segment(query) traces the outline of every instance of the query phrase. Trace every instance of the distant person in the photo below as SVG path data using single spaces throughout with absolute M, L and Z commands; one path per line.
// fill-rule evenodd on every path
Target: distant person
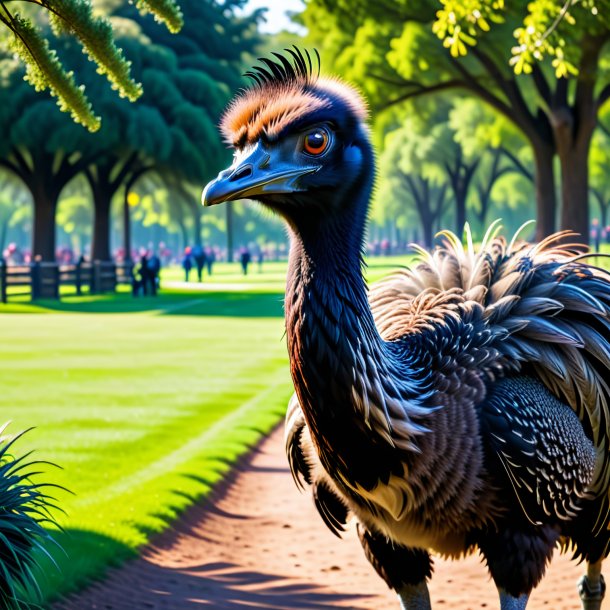
M 148 261 L 148 278 L 149 286 L 151 295 L 156 296 L 157 291 L 159 287 L 159 279 L 161 266 L 161 262 L 158 256 L 154 252 Z
M 213 266 L 216 260 L 216 255 L 214 249 L 210 247 L 205 249 L 205 254 L 206 258 L 205 260 L 208 276 L 212 276 Z
M 150 291 L 150 277 L 149 260 L 146 254 L 142 254 L 139 264 L 139 276 L 141 287 L 141 291 L 144 296 L 148 295 Z
M 247 276 L 248 270 L 248 266 L 251 260 L 251 255 L 247 247 L 241 248 L 240 258 L 240 262 L 242 269 L 243 274 Z
M 263 270 L 264 252 L 262 248 L 260 248 L 258 252 L 257 256 L 258 270 L 261 274 Z
M 200 245 L 196 245 L 193 249 L 192 256 L 195 262 L 198 280 L 200 283 L 202 280 L 203 269 L 206 261 L 206 256 L 204 250 Z
M 182 261 L 182 266 L 185 273 L 185 281 L 189 283 L 189 277 L 192 267 L 191 250 L 188 246 L 184 251 L 184 255 Z

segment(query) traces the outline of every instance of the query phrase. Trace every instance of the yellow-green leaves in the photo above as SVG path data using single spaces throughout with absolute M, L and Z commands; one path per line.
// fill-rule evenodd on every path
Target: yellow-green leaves
M 553 0 L 537 0 L 528 4 L 528 13 L 524 19 L 523 26 L 516 29 L 514 35 L 518 44 L 512 48 L 512 56 L 510 63 L 516 74 L 525 73 L 531 73 L 534 62 L 541 61 L 546 57 L 552 57 L 552 65 L 558 78 L 576 75 L 578 71 L 574 63 L 567 58 L 564 49 L 566 45 L 566 39 L 558 33 L 558 26 L 563 22 L 564 26 L 573 26 L 577 23 L 570 10 L 574 0 L 567 0 L 563 5 Z
M 49 89 L 52 95 L 57 97 L 57 102 L 61 110 L 70 112 L 75 121 L 82 124 L 91 131 L 96 131 L 100 126 L 100 118 L 94 115 L 92 108 L 84 93 L 83 88 L 78 86 L 74 80 L 73 73 L 65 71 L 56 55 L 38 30 L 28 21 L 16 16 L 11 23 L 14 37 L 9 43 L 11 48 L 24 62 L 26 66 L 26 72 L 25 79 L 38 91 Z
M 467 54 L 468 47 L 476 45 L 476 38 L 479 33 L 490 31 L 492 23 L 500 23 L 504 19 L 501 12 L 504 8 L 504 0 L 439 0 L 442 7 L 436 14 L 436 20 L 433 24 L 433 31 L 443 42 L 444 47 L 448 49 L 453 57 L 459 57 Z
M 47 89 L 56 97 L 60 110 L 70 112 L 74 120 L 93 132 L 100 128 L 100 119 L 95 115 L 82 87 L 77 84 L 72 73 L 64 67 L 39 28 L 30 21 L 12 13 L 9 9 L 9 4 L 0 0 L 0 20 L 12 33 L 11 48 L 26 65 L 26 78 L 38 91 Z M 64 34 L 76 37 L 89 59 L 97 65 L 98 72 L 106 77 L 120 96 L 135 101 L 142 93 L 142 86 L 132 79 L 129 63 L 115 43 L 111 26 L 108 20 L 93 14 L 90 0 L 26 0 L 31 4 L 37 4 L 47 12 L 52 29 L 57 35 Z M 171 32 L 177 32 L 183 25 L 182 15 L 175 0 L 135 0 L 139 10 L 153 13 L 156 19 L 163 22 Z
M 152 13 L 157 21 L 164 23 L 170 32 L 175 33 L 179 32 L 183 25 L 183 16 L 179 7 L 174 0 L 136 0 L 136 7 L 142 12 L 148 12 Z
M 516 43 L 512 48 L 509 63 L 516 74 L 530 74 L 535 63 L 548 58 L 558 78 L 576 75 L 580 49 L 574 42 L 576 29 L 594 32 L 601 27 L 603 20 L 609 20 L 610 10 L 608 0 L 533 0 L 523 4 L 522 14 L 514 4 L 505 7 L 504 0 L 438 0 L 442 8 L 437 11 L 433 31 L 442 41 L 453 57 L 460 57 L 467 54 L 469 47 L 475 46 L 479 37 L 493 29 L 493 24 L 505 22 L 509 15 L 522 19 L 522 24 L 513 31 Z

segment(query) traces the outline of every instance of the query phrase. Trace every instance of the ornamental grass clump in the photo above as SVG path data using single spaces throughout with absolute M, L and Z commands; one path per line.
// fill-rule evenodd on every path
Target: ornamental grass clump
M 54 528 L 58 527 L 51 510 L 61 510 L 54 503 L 54 498 L 45 492 L 50 488 L 60 488 L 53 484 L 36 482 L 37 476 L 43 473 L 39 466 L 56 466 L 48 462 L 30 459 L 32 451 L 19 456 L 13 453 L 13 446 L 29 429 L 12 436 L 6 436 L 4 432 L 6 428 L 6 424 L 0 428 L 0 607 L 4 610 L 21 610 L 32 607 L 30 603 L 24 601 L 23 597 L 41 596 L 35 575 L 39 559 L 45 557 L 55 564 L 46 548 L 49 542 L 54 542 L 48 527 Z

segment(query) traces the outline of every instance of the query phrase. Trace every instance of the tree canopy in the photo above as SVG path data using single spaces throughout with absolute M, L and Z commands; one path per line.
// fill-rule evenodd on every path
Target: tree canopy
M 302 17 L 304 24 L 309 27 L 311 41 L 335 62 L 335 69 L 364 88 L 374 106 L 379 110 L 402 105 L 405 101 L 452 90 L 460 91 L 477 98 L 511 121 L 532 147 L 537 207 L 537 236 L 541 237 L 555 230 L 557 213 L 554 158 L 559 156 L 561 175 L 561 227 L 579 231 L 585 240 L 588 235 L 587 164 L 589 149 L 599 110 L 610 96 L 610 74 L 607 69 L 610 34 L 610 15 L 593 1 L 569 3 L 566 9 L 551 0 L 521 0 L 509 3 L 496 0 L 473 0 L 468 2 L 427 0 L 310 0 Z
M 0 128 L 6 136 L 0 144 L 0 163 L 24 181 L 33 195 L 35 211 L 34 234 L 34 253 L 50 261 L 54 256 L 54 219 L 59 193 L 79 172 L 85 172 L 92 188 L 95 208 L 94 257 L 109 259 L 110 202 L 119 189 L 146 170 L 171 174 L 177 179 L 202 184 L 218 171 L 227 154 L 217 134 L 216 124 L 230 93 L 241 80 L 241 54 L 252 52 L 258 39 L 254 25 L 259 15 L 237 18 L 234 9 L 244 3 L 240 0 L 229 0 L 222 5 L 198 0 L 181 0 L 187 23 L 181 34 L 154 38 L 164 31 L 155 26 L 152 18 L 123 3 L 115 3 L 109 18 L 113 20 L 116 38 L 132 60 L 131 72 L 144 86 L 144 94 L 134 103 L 116 95 L 108 83 L 98 78 L 92 63 L 86 59 L 73 39 L 57 41 L 58 55 L 62 61 L 74 66 L 92 94 L 104 122 L 98 133 L 91 134 L 56 110 L 50 96 L 37 94 L 21 78 L 20 67 L 8 59 L 0 63 L 5 86 L 0 87 Z
M 132 78 L 129 62 L 115 43 L 110 22 L 104 16 L 94 13 L 90 0 L 63 0 L 59 2 L 52 0 L 0 0 L 0 21 L 12 34 L 8 40 L 8 46 L 26 65 L 25 79 L 38 91 L 48 90 L 55 97 L 61 110 L 69 112 L 75 120 L 95 132 L 100 126 L 100 118 L 96 116 L 82 86 L 76 82 L 73 71 L 69 71 L 49 43 L 48 37 L 34 14 L 30 19 L 13 6 L 25 3 L 37 5 L 46 13 L 53 32 L 58 36 L 67 35 L 74 37 L 79 42 L 87 56 L 94 62 L 99 73 L 105 75 L 119 95 L 133 101 L 142 95 L 142 86 Z M 174 0 L 136 0 L 136 5 L 141 12 L 150 12 L 172 32 L 179 31 L 183 23 L 182 13 Z

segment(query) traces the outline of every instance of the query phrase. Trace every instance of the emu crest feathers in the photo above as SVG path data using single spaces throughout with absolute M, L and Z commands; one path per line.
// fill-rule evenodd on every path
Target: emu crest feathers
M 222 117 L 220 128 L 225 141 L 233 148 L 241 149 L 247 145 L 253 144 L 263 136 L 269 139 L 275 139 L 288 127 L 292 126 L 305 116 L 330 107 L 332 97 L 341 97 L 362 120 L 366 119 L 367 112 L 362 99 L 352 87 L 335 78 L 321 77 L 319 73 L 320 59 L 316 50 L 317 70 L 307 50 L 304 54 L 297 48 L 284 50 L 290 58 L 274 52 L 276 59 L 258 58 L 265 66 L 256 66 L 244 74 L 254 81 L 254 85 L 242 91 L 232 102 Z

